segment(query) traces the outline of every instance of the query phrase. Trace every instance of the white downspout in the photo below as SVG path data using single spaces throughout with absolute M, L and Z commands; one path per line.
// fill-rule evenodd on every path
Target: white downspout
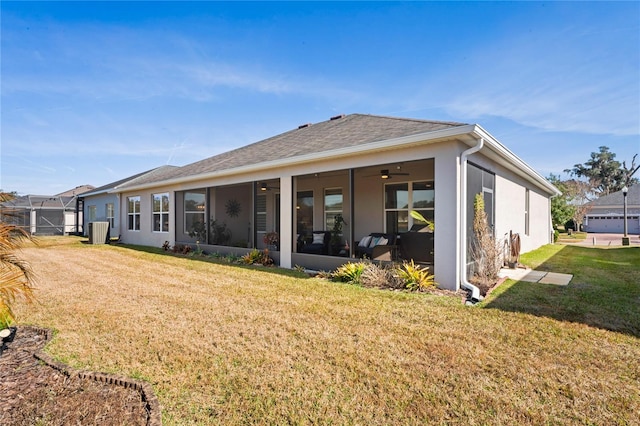
M 462 152 L 460 159 L 461 163 L 461 195 L 460 222 L 461 226 L 459 254 L 460 274 L 460 281 L 461 287 L 471 291 L 471 302 L 475 304 L 481 300 L 480 291 L 478 287 L 467 281 L 467 261 L 466 257 L 467 251 L 467 157 L 472 154 L 482 149 L 485 140 L 481 137 L 478 141 L 476 145 Z

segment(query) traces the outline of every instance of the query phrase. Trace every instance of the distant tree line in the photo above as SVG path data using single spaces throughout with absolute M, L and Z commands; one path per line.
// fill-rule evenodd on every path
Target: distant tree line
M 633 157 L 629 167 L 625 161 L 620 162 L 616 160 L 616 154 L 610 151 L 607 146 L 600 146 L 598 152 L 592 152 L 589 160 L 581 164 L 575 164 L 573 168 L 564 170 L 571 178 L 563 180 L 559 176 L 551 174 L 547 179 L 552 183 L 563 193 L 559 196 L 552 198 L 551 203 L 551 213 L 554 227 L 573 221 L 577 230 L 589 209 L 588 202 L 598 198 L 621 190 L 625 186 L 629 187 L 640 182 L 634 175 L 640 168 L 636 163 L 637 153 Z

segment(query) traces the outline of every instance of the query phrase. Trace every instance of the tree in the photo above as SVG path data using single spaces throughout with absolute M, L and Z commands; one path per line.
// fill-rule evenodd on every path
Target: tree
M 569 203 L 573 208 L 571 219 L 572 219 L 576 226 L 576 230 L 581 230 L 580 226 L 583 222 L 583 220 L 591 208 L 589 196 L 592 192 L 591 186 L 586 182 L 580 180 L 573 179 L 562 182 L 565 189 Z
M 571 204 L 570 188 L 566 185 L 564 181 L 560 180 L 560 177 L 552 174 L 551 173 L 547 179 L 562 192 L 562 194 L 551 198 L 551 211 L 552 221 L 554 228 L 564 224 L 569 220 L 573 218 L 575 211 L 575 205 Z
M 33 293 L 34 275 L 30 265 L 15 254 L 23 241 L 31 239 L 30 235 L 22 229 L 12 225 L 0 221 L 0 329 L 4 328 L 16 319 L 12 307 L 17 298 L 22 298 L 28 301 L 33 300 Z M 12 194 L 0 192 L 0 202 L 6 201 L 12 198 Z
M 600 146 L 598 152 L 592 152 L 590 160 L 582 164 L 575 164 L 572 169 L 566 169 L 565 172 L 573 176 L 580 178 L 585 178 L 590 188 L 589 192 L 599 197 L 621 190 L 626 185 L 631 185 L 639 182 L 637 178 L 632 178 L 633 174 L 639 170 L 640 166 L 635 165 L 637 154 L 633 156 L 631 165 L 628 169 L 625 162 L 621 163 L 615 159 L 616 153 L 610 152 L 608 146 Z

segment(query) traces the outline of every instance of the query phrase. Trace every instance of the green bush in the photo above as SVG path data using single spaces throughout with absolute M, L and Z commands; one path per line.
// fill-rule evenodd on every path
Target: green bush
M 565 223 L 564 228 L 565 226 L 565 231 L 568 232 L 570 228 L 572 231 L 576 231 L 577 229 L 577 227 L 573 219 L 571 219 L 566 222 Z
M 555 230 L 554 231 L 553 237 L 554 243 L 558 241 L 559 237 L 559 232 L 557 229 Z
M 404 282 L 405 286 L 408 290 L 415 291 L 426 290 L 424 289 L 432 288 L 436 286 L 433 275 L 429 274 L 428 267 L 424 267 L 417 265 L 411 259 L 411 262 L 405 262 L 400 266 L 396 270 L 399 278 Z

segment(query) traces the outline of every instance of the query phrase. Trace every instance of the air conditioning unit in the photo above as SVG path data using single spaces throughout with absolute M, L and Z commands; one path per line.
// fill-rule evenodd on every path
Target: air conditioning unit
M 89 222 L 89 244 L 104 244 L 109 242 L 109 222 Z

